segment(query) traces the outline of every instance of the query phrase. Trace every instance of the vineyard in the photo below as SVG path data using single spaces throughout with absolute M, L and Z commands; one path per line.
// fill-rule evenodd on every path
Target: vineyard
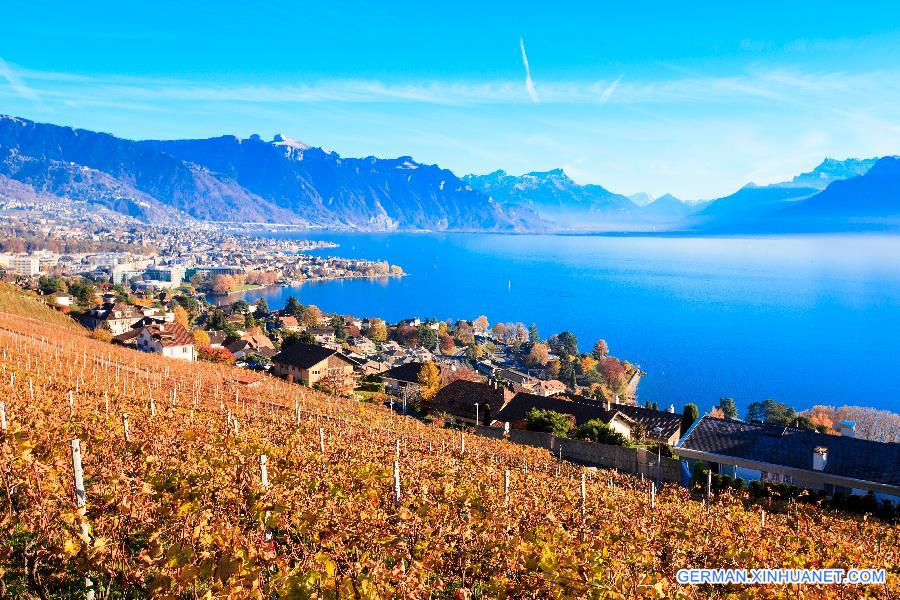
M 8 297 L 0 314 L 0 399 L 3 403 L 0 449 L 0 589 L 4 597 L 331 598 L 539 598 L 796 597 L 899 597 L 900 530 L 875 519 L 853 518 L 802 504 L 761 518 L 760 510 L 725 492 L 705 507 L 681 487 L 664 487 L 651 498 L 649 482 L 557 461 L 546 451 L 478 437 L 396 416 L 387 408 L 334 398 L 269 377 L 249 386 L 238 383 L 239 369 L 206 363 L 181 363 L 104 344 L 42 317 L 41 310 L 15 311 Z M 682 567 L 888 568 L 887 586 L 855 587 L 822 586 L 692 587 L 677 584 L 675 572 Z

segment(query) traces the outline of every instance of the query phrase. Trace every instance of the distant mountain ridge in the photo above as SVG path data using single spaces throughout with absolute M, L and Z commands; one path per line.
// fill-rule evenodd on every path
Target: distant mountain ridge
M 470 187 L 448 170 L 415 162 L 410 157 L 350 159 L 279 136 L 269 143 L 256 136 L 243 140 L 231 135 L 204 140 L 130 141 L 102 133 L 38 123 L 0 115 L 0 176 L 24 183 L 43 192 L 85 200 L 109 207 L 116 206 L 146 220 L 179 220 L 185 215 L 198 220 L 273 223 L 291 223 L 383 229 L 487 230 L 510 231 L 540 228 L 541 220 L 524 207 L 503 207 Z M 84 173 L 97 174 L 88 180 Z
M 784 182 L 763 186 L 749 184 L 725 197 L 703 202 L 686 202 L 668 194 L 655 198 L 645 192 L 626 197 L 597 184 L 578 184 L 561 169 L 512 175 L 500 170 L 488 174 L 459 177 L 447 169 L 418 162 L 408 156 L 386 159 L 374 157 L 350 158 L 278 134 L 269 142 L 256 135 L 244 139 L 229 135 L 206 139 L 133 141 L 106 134 L 0 115 L 0 193 L 75 199 L 149 223 L 184 223 L 192 220 L 255 223 L 282 223 L 388 231 L 398 230 L 530 232 L 675 231 L 708 233 L 804 231 L 900 228 L 900 163 L 895 157 L 839 160 L 828 158 L 812 170 Z

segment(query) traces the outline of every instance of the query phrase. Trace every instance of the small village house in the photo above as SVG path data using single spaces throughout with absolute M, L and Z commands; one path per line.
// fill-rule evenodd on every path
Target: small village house
M 272 373 L 290 381 L 312 386 L 323 383 L 338 389 L 352 388 L 355 384 L 354 362 L 336 350 L 316 345 L 298 343 L 285 348 L 272 358 Z
M 142 326 L 135 343 L 136 348 L 141 351 L 157 353 L 170 358 L 193 361 L 197 358 L 193 336 L 179 323 L 161 323 Z

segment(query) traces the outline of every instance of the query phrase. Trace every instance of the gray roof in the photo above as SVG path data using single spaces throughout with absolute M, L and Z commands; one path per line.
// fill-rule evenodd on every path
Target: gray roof
M 666 440 L 680 433 L 682 415 L 677 413 L 673 413 L 637 406 L 621 404 L 613 404 L 611 408 L 615 409 L 636 421 L 642 424 L 648 436 L 654 439 L 662 439 Z M 654 435 L 654 430 L 657 426 L 662 430 L 662 435 Z
M 704 415 L 678 444 L 675 449 L 680 448 L 797 469 L 812 470 L 814 448 L 819 447 L 827 448 L 827 462 L 823 473 L 839 477 L 843 477 L 895 486 L 900 486 L 900 444 L 878 442 L 845 436 L 830 435 L 808 430 L 785 426 L 719 419 Z

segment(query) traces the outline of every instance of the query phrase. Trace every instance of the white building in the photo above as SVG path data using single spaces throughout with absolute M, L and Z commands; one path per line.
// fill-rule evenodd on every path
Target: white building
M 151 352 L 161 354 L 166 357 L 191 361 L 196 360 L 196 351 L 192 335 L 180 324 L 174 323 L 159 323 L 142 327 L 136 342 L 137 349 L 146 352 Z

